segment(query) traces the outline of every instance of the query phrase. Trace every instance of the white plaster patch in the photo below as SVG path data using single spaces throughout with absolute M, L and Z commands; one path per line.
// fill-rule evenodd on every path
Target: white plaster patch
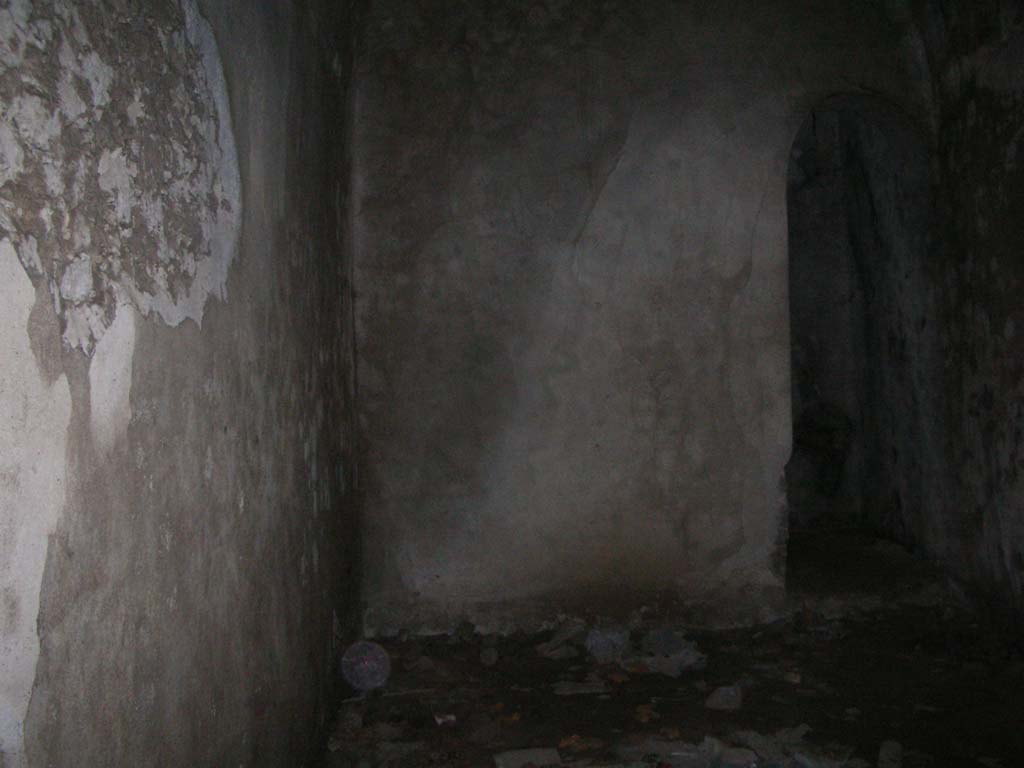
M 66 327 L 63 336 L 65 343 L 74 348 L 89 349 L 93 348 L 93 340 L 101 338 L 106 331 L 106 324 L 103 307 L 92 304 L 77 304 L 66 307 L 65 312 Z
M 64 116 L 68 120 L 73 121 L 86 112 L 87 106 L 79 95 L 74 85 L 73 78 L 70 72 L 65 71 L 62 75 L 58 88 L 58 93 L 60 100 L 60 109 Z
M 114 196 L 114 212 L 118 221 L 125 224 L 130 221 L 133 202 L 133 196 L 132 181 L 136 173 L 133 164 L 128 161 L 121 149 L 117 149 L 112 152 L 104 151 L 98 163 L 98 182 L 101 189 L 105 192 Z
M 0 30 L 14 29 L 18 27 L 24 27 L 27 23 L 28 9 L 27 0 L 12 0 L 8 7 L 0 9 Z M 17 67 L 22 61 L 21 40 L 18 36 L 0 34 L 0 62 L 12 68 Z
M 108 104 L 110 100 L 109 95 L 110 89 L 113 79 L 113 69 L 102 60 L 94 50 L 83 59 L 83 72 L 89 83 L 92 95 L 92 99 L 95 106 L 102 107 Z
M 50 111 L 42 99 L 34 95 L 26 95 L 16 99 L 13 105 L 13 121 L 23 145 L 45 150 L 55 138 L 59 137 L 61 133 L 61 124 L 57 115 Z
M 82 302 L 90 298 L 93 292 L 92 259 L 86 254 L 82 254 L 70 263 L 65 270 L 61 280 L 60 289 L 61 296 L 67 301 Z
M 134 101 L 129 106 L 126 111 L 126 113 L 133 128 L 140 120 L 146 116 L 146 112 L 144 106 L 141 101 L 139 92 L 137 90 Z
M 122 305 L 118 309 L 114 320 L 97 345 L 89 368 L 90 388 L 90 420 L 94 444 L 101 455 L 108 453 L 118 438 L 125 434 L 132 417 L 130 395 L 136 328 L 133 307 Z
M 35 291 L 9 239 L 0 240 L 0 372 L 0 498 L 0 597 L 13 608 L 13 620 L 0 623 L 0 747 L 1 763 L 8 767 L 25 765 L 23 727 L 40 652 L 36 626 L 49 535 L 53 532 L 64 504 L 66 436 L 71 412 L 70 390 L 63 375 L 50 386 L 40 377 L 26 330 L 29 314 L 35 301 Z

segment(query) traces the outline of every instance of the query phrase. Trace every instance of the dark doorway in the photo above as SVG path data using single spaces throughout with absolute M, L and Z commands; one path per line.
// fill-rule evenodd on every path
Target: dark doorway
M 807 117 L 794 143 L 789 166 L 788 188 L 792 378 L 793 454 L 786 471 L 791 533 L 798 534 L 812 531 L 861 530 L 901 538 L 909 515 L 923 514 L 922 466 L 928 462 L 925 416 L 932 404 L 922 401 L 920 378 L 933 369 L 934 297 L 926 277 L 932 211 L 928 145 L 923 135 L 905 116 L 876 99 L 857 97 L 830 98 Z

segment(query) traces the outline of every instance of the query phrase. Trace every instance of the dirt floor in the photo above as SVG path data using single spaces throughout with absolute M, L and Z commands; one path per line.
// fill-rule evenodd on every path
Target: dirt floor
M 638 613 L 630 626 L 596 626 L 570 621 L 543 636 L 478 636 L 467 630 L 457 636 L 383 641 L 393 667 L 386 687 L 344 702 L 326 754 L 326 764 L 335 768 L 368 768 L 372 766 L 647 766 L 702 768 L 717 766 L 828 768 L 841 766 L 1013 768 L 1024 765 L 1024 663 L 1018 638 L 992 629 L 955 603 L 934 573 L 894 544 L 848 534 L 816 534 L 790 540 L 789 592 L 794 610 L 786 619 L 757 628 L 709 632 L 673 626 L 650 614 Z

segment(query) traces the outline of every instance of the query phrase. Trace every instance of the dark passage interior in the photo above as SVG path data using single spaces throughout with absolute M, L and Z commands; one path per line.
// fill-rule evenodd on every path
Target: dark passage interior
M 927 137 L 892 106 L 873 99 L 835 97 L 810 113 L 795 141 L 787 180 L 792 358 L 793 457 L 786 470 L 791 533 L 816 528 L 856 528 L 906 538 L 905 516 L 921 515 L 924 505 L 922 464 L 935 463 L 923 426 L 934 403 L 928 400 L 929 378 L 935 371 L 937 308 L 928 290 L 927 266 L 933 258 L 933 207 Z
M 1024 14 L 1020 0 L 484 0 L 0 0 L 0 768 L 68 766 L 327 766 L 331 768 L 666 768 L 1012 768 L 1024 764 Z

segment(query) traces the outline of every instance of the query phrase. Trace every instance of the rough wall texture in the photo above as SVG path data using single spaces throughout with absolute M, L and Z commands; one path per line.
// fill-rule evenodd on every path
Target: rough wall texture
M 300 761 L 327 695 L 337 636 L 351 626 L 355 529 L 350 499 L 352 385 L 347 206 L 348 25 L 346 4 L 241 3 L 228 0 L 150 2 L 11 0 L 0 4 L 0 233 L 3 416 L 0 446 L 0 749 L 5 765 L 130 764 L 293 764 Z
M 4 13 L 7 36 L 0 41 L 3 68 L 4 121 L 0 133 L 0 180 L 5 186 L 0 225 L 10 234 L 25 268 L 35 280 L 45 279 L 50 287 L 66 344 L 90 353 L 117 315 L 117 306 L 129 301 L 145 314 L 154 312 L 172 326 L 187 318 L 200 322 L 208 294 L 223 294 L 227 271 L 237 246 L 240 210 L 238 166 L 225 84 L 213 35 L 193 3 L 159 5 L 120 24 L 108 24 L 110 11 L 102 4 L 36 1 L 11 3 Z
M 1024 621 L 1024 441 L 1024 349 L 1020 331 L 1024 318 L 1021 304 L 1024 197 L 1024 6 L 1016 0 L 923 0 L 907 3 L 886 3 L 894 21 L 904 29 L 904 46 L 920 87 L 920 103 L 925 104 L 932 151 L 932 181 L 936 211 L 926 239 L 915 236 L 910 214 L 917 173 L 905 173 L 906 162 L 872 161 L 871 143 L 859 146 L 864 176 L 841 201 L 842 217 L 865 237 L 848 242 L 852 256 L 879 254 L 858 277 L 872 277 L 880 289 L 873 308 L 865 286 L 865 362 L 874 373 L 861 380 L 866 389 L 857 395 L 872 418 L 858 425 L 873 442 L 862 449 L 862 521 L 877 526 L 935 558 L 970 591 L 1019 623 Z
M 785 535 L 783 468 L 791 452 L 785 195 L 787 162 L 795 131 L 816 102 L 836 90 L 906 91 L 900 72 L 908 71 L 895 34 L 871 6 L 814 2 L 475 3 L 386 0 L 372 3 L 357 111 L 356 264 L 361 443 L 364 450 L 368 629 L 439 628 L 465 617 L 484 623 L 544 616 L 588 597 L 667 589 L 707 621 L 747 620 L 770 613 L 778 596 Z
M 793 368 L 794 455 L 787 469 L 791 518 L 793 524 L 864 525 L 905 535 L 900 526 L 917 523 L 944 502 L 938 482 L 949 464 L 948 413 L 943 395 L 946 361 L 943 348 L 941 243 L 936 239 L 930 157 L 931 142 L 925 125 L 915 126 L 899 109 L 875 99 L 844 97 L 823 103 L 807 120 L 794 146 L 789 184 L 790 280 Z
M 949 253 L 941 280 L 948 366 L 943 392 L 951 407 L 950 435 L 954 449 L 945 473 L 932 479 L 941 500 L 926 516 L 904 522 L 905 535 L 942 561 L 955 574 L 1012 609 L 1018 620 L 1024 620 L 1024 419 L 1024 309 L 1019 298 L 1024 287 L 1024 229 L 1024 62 L 1024 10 L 1019 2 L 995 0 L 967 3 L 938 0 L 917 5 L 914 17 L 928 59 L 938 154 L 937 179 Z

